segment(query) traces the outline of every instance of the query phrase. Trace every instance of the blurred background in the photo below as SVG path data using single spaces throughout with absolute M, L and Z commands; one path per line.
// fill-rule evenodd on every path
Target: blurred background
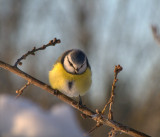
M 87 0 L 67 0 L 45 0 L 41 1 L 37 0 L 0 0 L 0 60 L 13 65 L 19 57 L 34 47 L 39 47 L 48 42 L 55 37 L 61 40 L 61 44 L 58 44 L 54 47 L 49 47 L 45 50 L 37 52 L 35 56 L 29 56 L 19 68 L 36 78 L 48 84 L 48 74 L 57 58 L 66 50 L 74 48 L 78 48 L 82 50 L 87 54 L 92 70 L 92 76 L 93 80 L 91 89 L 82 99 L 84 103 L 93 110 L 97 109 L 101 110 L 109 97 L 113 78 L 114 66 L 119 64 L 123 67 L 123 71 L 119 75 L 116 90 L 116 94 L 114 106 L 114 118 L 115 120 L 145 133 L 156 137 L 160 136 L 160 83 L 160 65 L 159 61 L 160 57 L 160 47 L 156 42 L 153 37 L 151 29 L 151 25 L 153 24 L 159 27 L 160 13 L 160 0 L 120 0 Z M 49 109 L 54 105 L 62 102 L 48 93 L 32 85 L 26 89 L 21 97 L 27 98 L 40 106 L 45 110 Z M 0 69 L 0 94 L 8 94 L 16 96 L 15 91 L 23 86 L 27 81 L 5 70 Z M 82 129 L 86 132 L 90 130 L 95 124 L 92 120 L 86 119 L 82 119 L 79 112 L 75 110 L 77 119 Z M 106 137 L 110 129 L 103 126 L 94 131 L 90 136 L 95 137 L 99 136 Z M 127 135 L 122 134 L 118 134 L 117 137 L 127 137 Z

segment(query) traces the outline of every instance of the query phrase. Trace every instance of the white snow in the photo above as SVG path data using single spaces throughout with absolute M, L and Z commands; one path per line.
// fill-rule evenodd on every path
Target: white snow
M 15 97 L 7 95 L 0 95 L 0 136 L 3 137 L 55 137 L 82 137 L 84 133 L 84 132 L 80 127 L 78 124 L 76 117 L 72 108 L 66 104 L 59 104 L 52 107 L 51 110 L 47 111 L 44 110 L 37 105 L 30 101 L 21 97 L 17 99 L 15 99 Z

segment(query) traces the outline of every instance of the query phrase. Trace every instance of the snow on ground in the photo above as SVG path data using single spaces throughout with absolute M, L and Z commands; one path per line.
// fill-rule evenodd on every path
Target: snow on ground
M 72 108 L 65 104 L 59 104 L 52 107 L 51 110 L 47 111 L 44 110 L 32 102 L 28 100 L 21 97 L 17 99 L 15 99 L 15 97 L 7 95 L 0 95 L 0 136 L 3 137 L 55 137 L 82 137 L 84 133 L 84 132 L 80 127 L 78 124 L 76 117 Z

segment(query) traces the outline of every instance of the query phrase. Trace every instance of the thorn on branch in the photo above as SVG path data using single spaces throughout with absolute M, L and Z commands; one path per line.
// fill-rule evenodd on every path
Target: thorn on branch
M 93 127 L 92 126 L 91 130 L 87 131 L 89 132 L 84 135 L 87 136 L 97 129 L 98 128 L 102 126 L 104 124 L 98 123 Z
M 40 50 L 43 50 L 50 46 L 55 46 L 55 45 L 60 43 L 61 42 L 60 39 L 53 38 L 55 39 L 51 40 L 50 40 L 48 44 L 44 45 L 43 46 L 39 48 L 33 47 L 34 48 L 30 51 L 29 51 L 23 55 L 21 55 L 23 56 L 18 59 L 17 60 L 14 66 L 17 67 L 17 65 L 22 65 L 22 62 L 21 61 L 25 59 L 26 59 L 27 56 L 31 55 L 35 55 L 35 51 L 36 52 Z
M 20 89 L 15 91 L 17 92 L 15 93 L 19 94 L 15 97 L 17 98 L 22 94 L 24 89 L 28 87 L 26 86 L 28 86 L 32 83 L 29 81 Z

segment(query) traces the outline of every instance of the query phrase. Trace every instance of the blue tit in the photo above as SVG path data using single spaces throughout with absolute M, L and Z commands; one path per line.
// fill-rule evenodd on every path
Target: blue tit
M 74 97 L 83 96 L 89 89 L 91 85 L 92 81 L 91 76 L 92 78 L 91 68 L 88 61 L 87 56 L 81 50 L 77 49 L 72 49 L 63 53 L 62 56 L 60 56 L 54 65 L 52 69 L 49 73 L 49 81 L 52 88 L 60 91 L 66 95 L 70 97 Z

